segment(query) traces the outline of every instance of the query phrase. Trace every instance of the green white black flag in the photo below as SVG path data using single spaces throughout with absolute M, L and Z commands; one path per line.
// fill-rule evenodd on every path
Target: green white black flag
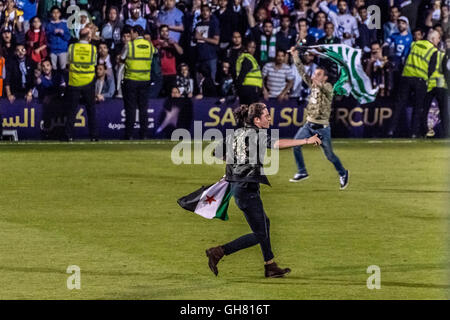
M 340 70 L 340 77 L 334 86 L 334 92 L 338 95 L 343 95 L 348 96 L 351 94 L 361 104 L 369 103 L 375 101 L 378 92 L 378 88 L 373 89 L 370 79 L 364 71 L 361 62 L 362 51 L 342 44 L 334 44 L 330 45 L 321 45 L 307 47 L 311 49 L 316 49 L 318 48 L 325 49 L 325 51 L 314 51 L 319 55 L 336 63 Z
M 218 218 L 222 220 L 228 220 L 228 216 L 227 211 L 230 200 L 232 196 L 229 183 L 223 179 L 212 185 L 206 187 L 202 187 L 192 193 L 181 198 L 177 201 L 180 206 L 185 209 L 196 213 L 205 218 L 209 219 Z

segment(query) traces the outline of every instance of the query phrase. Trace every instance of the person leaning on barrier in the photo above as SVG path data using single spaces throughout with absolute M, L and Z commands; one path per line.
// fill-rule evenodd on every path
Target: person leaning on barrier
M 144 30 L 141 26 L 137 25 L 131 29 L 131 40 L 124 48 L 120 56 L 121 61 L 125 63 L 125 71 L 123 85 L 123 95 L 125 114 L 125 140 L 131 140 L 133 137 L 133 132 L 136 114 L 136 108 L 139 108 L 139 120 L 140 126 L 139 135 L 140 139 L 146 139 L 147 123 L 147 110 L 150 88 L 151 70 L 152 60 L 155 50 L 154 46 L 148 40 L 144 39 Z
M 96 120 L 95 97 L 95 70 L 97 62 L 97 50 L 95 46 L 91 44 L 91 30 L 87 28 L 83 28 L 80 32 L 80 38 L 79 42 L 70 45 L 68 50 L 69 72 L 69 80 L 67 90 L 67 97 L 69 105 L 67 112 L 67 119 L 65 128 L 67 141 L 73 141 L 73 131 L 75 119 L 78 110 L 78 106 L 81 99 L 84 103 L 86 108 L 88 120 L 89 133 L 91 141 L 98 141 L 98 130 Z

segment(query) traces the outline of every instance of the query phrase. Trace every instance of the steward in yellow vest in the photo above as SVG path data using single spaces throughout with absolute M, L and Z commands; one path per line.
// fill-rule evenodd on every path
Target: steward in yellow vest
M 448 100 L 448 85 L 445 76 L 444 71 L 447 66 L 444 52 L 438 51 L 437 54 L 437 61 L 435 70 L 429 79 L 428 84 L 428 92 L 424 104 L 424 111 L 422 117 L 423 124 L 422 122 L 423 133 L 428 137 L 434 137 L 436 134 L 434 128 L 428 127 L 428 114 L 434 99 L 436 99 L 438 104 L 439 110 L 440 124 L 439 137 L 444 138 L 448 137 L 449 133 L 448 131 L 449 127 Z
M 425 99 L 427 94 L 428 84 L 431 77 L 435 71 L 437 58 L 437 46 L 440 41 L 440 33 L 431 29 L 427 36 L 427 40 L 421 40 L 413 42 L 410 52 L 408 56 L 399 82 L 399 86 L 394 107 L 392 119 L 388 132 L 388 137 L 393 137 L 397 128 L 398 122 L 409 100 L 410 94 L 414 92 L 415 95 L 412 101 L 413 107 L 413 113 L 412 117 L 411 130 L 408 134 L 411 138 L 418 138 L 423 136 L 424 110 L 428 110 L 428 106 L 425 105 Z M 406 136 L 406 133 L 402 133 L 398 132 L 397 135 Z
M 238 57 L 236 64 L 236 82 L 240 103 L 248 105 L 259 101 L 262 92 L 263 80 L 260 66 L 254 56 L 256 48 L 256 43 L 253 41 L 249 41 L 246 46 L 246 50 Z
M 413 77 L 420 78 L 428 82 L 429 76 L 429 68 L 432 56 L 439 50 L 428 40 L 421 40 L 419 41 L 413 42 L 410 53 L 407 58 L 406 63 L 403 70 L 402 76 L 407 77 Z
M 73 141 L 73 130 L 76 115 L 79 109 L 79 104 L 81 98 L 85 103 L 85 112 L 81 115 L 88 118 L 89 133 L 91 141 L 98 141 L 98 132 L 96 120 L 95 99 L 95 67 L 97 63 L 97 50 L 95 46 L 91 44 L 91 29 L 85 28 L 80 31 L 80 41 L 70 45 L 68 50 L 69 76 L 69 81 L 67 91 L 68 108 L 66 126 L 66 135 L 65 139 L 68 141 Z
M 133 132 L 136 116 L 136 109 L 139 108 L 139 125 L 140 123 L 139 136 L 140 139 L 145 139 L 148 125 L 148 117 L 147 113 L 148 105 L 148 99 L 150 91 L 151 67 L 153 56 L 155 52 L 155 48 L 151 42 L 143 38 L 144 34 L 144 30 L 141 26 L 137 25 L 131 29 L 131 40 L 124 48 L 120 56 L 121 60 L 125 63 L 125 71 L 123 85 L 123 95 L 125 114 L 125 139 L 129 140 L 133 139 Z

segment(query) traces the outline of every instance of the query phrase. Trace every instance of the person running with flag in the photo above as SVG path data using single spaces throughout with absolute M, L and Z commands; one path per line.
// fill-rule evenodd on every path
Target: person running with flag
M 292 47 L 290 51 L 300 75 L 307 85 L 311 88 L 311 92 L 308 104 L 305 110 L 307 116 L 305 125 L 299 129 L 295 136 L 295 139 L 302 139 L 317 135 L 321 138 L 322 142 L 321 146 L 327 159 L 332 162 L 340 177 L 340 189 L 343 190 L 348 186 L 349 180 L 349 171 L 344 168 L 340 160 L 333 152 L 331 141 L 331 131 L 329 121 L 333 96 L 333 87 L 331 83 L 327 82 L 328 78 L 327 70 L 321 67 L 317 68 L 311 78 L 306 72 L 299 56 L 299 52 L 296 47 Z M 302 153 L 301 146 L 296 146 L 294 149 L 294 155 L 298 171 L 289 182 L 296 182 L 306 180 L 309 176 L 306 169 Z
M 282 277 L 291 271 L 289 268 L 279 268 L 275 262 L 271 247 L 270 234 L 270 222 L 264 210 L 262 201 L 260 197 L 260 183 L 271 185 L 263 172 L 262 163 L 264 158 L 265 150 L 272 147 L 278 149 L 293 147 L 308 144 L 321 145 L 321 140 L 315 135 L 309 138 L 297 139 L 282 139 L 273 141 L 267 129 L 270 125 L 271 118 L 265 103 L 254 103 L 250 105 L 242 105 L 235 110 L 234 114 L 239 128 L 231 135 L 227 136 L 226 143 L 222 144 L 215 153 L 217 157 L 226 154 L 226 173 L 225 180 L 230 183 L 233 196 L 238 207 L 242 210 L 251 229 L 252 233 L 240 237 L 224 245 L 211 248 L 206 251 L 209 267 L 217 277 L 218 271 L 217 264 L 225 255 L 229 255 L 243 249 L 259 244 L 262 250 L 264 259 L 265 277 Z M 226 144 L 227 153 L 223 152 Z

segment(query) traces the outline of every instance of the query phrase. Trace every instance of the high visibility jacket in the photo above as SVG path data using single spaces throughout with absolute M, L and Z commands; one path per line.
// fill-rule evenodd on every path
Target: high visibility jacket
M 412 77 L 421 78 L 427 82 L 429 77 L 428 78 L 429 65 L 431 58 L 436 51 L 437 53 L 437 48 L 433 44 L 427 40 L 422 40 L 413 42 L 410 53 L 407 58 L 405 66 L 403 70 L 402 76 L 408 77 Z
M 150 81 L 151 76 L 151 68 L 152 60 L 155 49 L 153 45 L 148 41 L 142 38 L 141 38 L 128 42 L 128 53 L 127 57 L 125 61 L 125 71 L 124 78 L 129 80 L 140 81 Z
M 251 54 L 247 53 L 242 53 L 237 60 L 236 65 L 236 75 L 239 76 L 242 67 L 242 63 L 244 60 L 246 58 L 250 60 L 252 64 L 252 70 L 246 74 L 245 79 L 244 77 L 243 85 L 254 86 L 261 88 L 262 88 L 263 83 L 262 74 L 259 65 L 256 60 Z
M 4 73 L 3 75 L 3 70 L 5 66 L 5 59 L 2 57 L 0 57 L 0 97 L 2 97 L 3 91 L 3 79 Z
M 445 52 L 438 51 L 437 56 L 437 61 L 435 70 L 431 76 L 428 83 L 428 92 L 437 87 L 438 88 L 443 88 L 447 89 L 447 85 L 445 77 L 443 72 L 442 63 L 445 56 Z
M 73 86 L 77 87 L 86 85 L 92 82 L 95 76 L 95 69 L 97 53 L 97 49 L 94 45 L 86 43 L 74 43 L 69 46 L 70 57 L 69 80 L 69 86 Z

